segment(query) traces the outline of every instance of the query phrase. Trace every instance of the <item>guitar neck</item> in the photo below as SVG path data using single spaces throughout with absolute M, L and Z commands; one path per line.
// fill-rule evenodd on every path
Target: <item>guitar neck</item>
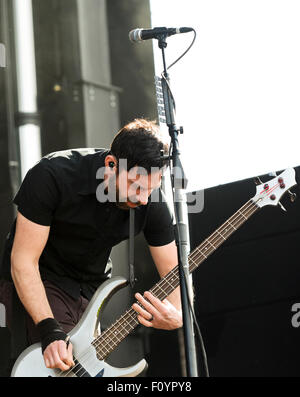
M 188 258 L 189 264 L 189 271 L 192 272 L 225 241 L 256 212 L 259 208 L 252 199 L 246 203 L 222 225 L 197 247 L 190 254 Z M 132 308 L 128 310 L 117 320 L 98 337 L 92 343 L 96 349 L 98 358 L 104 360 L 119 344 L 125 337 L 139 325 L 136 312 Z M 180 285 L 178 265 L 151 288 L 150 292 L 155 296 L 161 300 L 165 299 L 173 291 Z

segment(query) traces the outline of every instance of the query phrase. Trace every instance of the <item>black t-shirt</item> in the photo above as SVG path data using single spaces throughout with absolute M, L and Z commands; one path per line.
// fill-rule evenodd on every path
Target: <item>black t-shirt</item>
M 32 222 L 50 227 L 49 237 L 39 261 L 39 267 L 42 279 L 47 279 L 53 282 L 75 298 L 81 293 L 90 299 L 98 286 L 110 276 L 111 266 L 109 257 L 112 247 L 124 240 L 129 238 L 129 211 L 120 209 L 113 202 L 100 202 L 96 196 L 97 188 L 103 180 L 96 178 L 97 169 L 104 166 L 104 159 L 110 152 L 105 149 L 77 149 L 56 152 L 43 157 L 34 167 L 29 170 L 14 200 L 19 212 Z M 160 189 L 155 192 L 156 200 L 150 199 L 147 205 L 135 208 L 135 235 L 143 231 L 148 244 L 152 246 L 161 246 L 169 243 L 174 240 L 173 220 L 166 202 Z M 6 241 L 1 273 L 3 278 L 10 278 L 10 255 L 15 233 L 15 221 Z M 157 202 L 157 196 L 161 199 Z

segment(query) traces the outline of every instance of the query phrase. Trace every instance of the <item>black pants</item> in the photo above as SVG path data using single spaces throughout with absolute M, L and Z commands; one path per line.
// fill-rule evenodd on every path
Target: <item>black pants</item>
M 50 281 L 44 280 L 44 285 L 49 303 L 55 318 L 60 324 L 66 333 L 70 332 L 74 326 L 78 323 L 89 302 L 85 297 L 81 296 L 76 300 L 63 291 Z M 13 321 L 12 323 L 13 313 L 13 291 L 14 287 L 12 282 L 1 280 L 0 283 L 0 302 L 6 307 L 6 325 L 12 332 Z M 25 322 L 27 342 L 28 346 L 39 341 L 39 339 L 36 327 L 28 313 L 25 311 Z

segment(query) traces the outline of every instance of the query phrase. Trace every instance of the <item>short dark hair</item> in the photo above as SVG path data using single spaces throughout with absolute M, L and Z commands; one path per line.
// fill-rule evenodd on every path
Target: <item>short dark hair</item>
M 161 168 L 167 164 L 167 160 L 162 160 L 161 155 L 162 150 L 164 155 L 168 155 L 168 144 L 164 142 L 158 126 L 155 122 L 144 119 L 136 119 L 122 127 L 115 137 L 111 145 L 111 153 L 118 159 L 127 159 L 127 171 L 128 171 L 135 166 L 143 167 L 149 174 L 152 167 Z

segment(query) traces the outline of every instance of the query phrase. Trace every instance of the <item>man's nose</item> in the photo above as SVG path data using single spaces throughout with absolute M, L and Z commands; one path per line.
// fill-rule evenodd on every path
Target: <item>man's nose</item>
M 148 202 L 149 196 L 148 192 L 143 192 L 139 194 L 138 199 L 141 204 L 142 205 L 146 205 Z

